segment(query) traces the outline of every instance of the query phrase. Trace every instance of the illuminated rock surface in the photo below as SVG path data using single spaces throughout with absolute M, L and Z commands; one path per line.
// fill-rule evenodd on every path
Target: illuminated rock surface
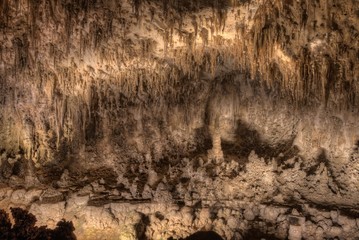
M 38 218 L 38 224 L 53 227 L 63 218 L 73 221 L 78 239 L 151 239 L 184 238 L 198 231 L 214 231 L 225 239 L 240 239 L 251 233 L 260 232 L 282 239 L 322 239 L 326 238 L 355 239 L 359 234 L 359 7 L 357 0 L 319 0 L 315 1 L 175 0 L 87 0 L 0 0 L 0 208 L 26 207 Z

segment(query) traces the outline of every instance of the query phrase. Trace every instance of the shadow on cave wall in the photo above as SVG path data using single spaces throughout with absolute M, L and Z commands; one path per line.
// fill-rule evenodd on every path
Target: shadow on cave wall
M 228 141 L 222 140 L 222 148 L 225 158 L 233 157 L 238 160 L 240 159 L 246 162 L 251 151 L 255 151 L 258 156 L 267 160 L 275 158 L 280 163 L 296 156 L 299 152 L 298 146 L 293 145 L 295 134 L 289 139 L 274 145 L 262 138 L 260 133 L 245 122 L 241 120 L 238 120 L 235 135 L 235 140 L 230 142 Z M 189 154 L 189 157 L 196 159 L 200 156 L 206 158 L 207 151 L 212 148 L 212 142 L 208 127 L 207 126 L 197 130 L 197 146 L 196 150 Z
M 291 158 L 295 156 L 299 153 L 299 149 L 293 143 L 295 138 L 294 134 L 291 139 L 283 141 L 278 144 L 274 145 L 267 141 L 263 140 L 260 133 L 256 130 L 252 128 L 246 123 L 244 121 L 238 120 L 237 125 L 236 136 L 236 140 L 233 142 L 228 142 L 222 141 L 222 149 L 225 155 L 235 155 L 241 157 L 248 158 L 249 154 L 254 150 L 257 155 L 265 159 L 269 159 L 276 158 L 280 162 L 284 161 Z
M 223 240 L 223 239 L 220 235 L 213 231 L 199 231 L 195 233 L 183 239 L 184 238 L 177 239 L 180 240 Z M 171 237 L 166 240 L 175 240 L 175 239 Z
M 139 222 L 135 225 L 136 237 L 138 239 L 145 240 L 149 239 L 146 236 L 146 229 L 149 224 L 150 226 L 150 220 L 148 216 L 142 213 L 139 214 L 141 214 L 141 218 Z
M 21 240 L 21 239 L 28 240 L 36 239 L 38 240 L 42 239 L 51 240 L 75 240 L 77 239 L 74 233 L 75 229 L 72 222 L 65 221 L 64 219 L 58 222 L 55 229 L 49 229 L 45 226 L 39 227 L 35 226 L 37 220 L 35 216 L 27 211 L 20 208 L 11 208 L 12 216 L 14 220 L 14 224 L 11 223 L 9 216 L 5 211 L 0 209 L 0 239 L 4 240 L 8 240 L 12 239 Z
M 213 231 L 199 231 L 195 233 L 183 239 L 183 238 L 177 240 L 224 240 L 220 235 Z M 242 239 L 245 240 L 259 240 L 263 239 L 274 240 L 279 240 L 279 238 L 277 238 L 273 235 L 263 234 L 260 230 L 256 229 L 250 229 L 243 235 Z M 175 239 L 171 237 L 166 240 L 175 240 Z

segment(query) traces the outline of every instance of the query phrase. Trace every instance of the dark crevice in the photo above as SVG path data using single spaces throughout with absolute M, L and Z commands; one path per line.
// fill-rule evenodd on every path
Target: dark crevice
M 146 235 L 146 229 L 150 224 L 150 220 L 148 216 L 142 213 L 140 213 L 141 217 L 140 221 L 136 224 L 135 225 L 136 239 L 146 240 L 148 239 Z
M 272 234 L 269 234 L 263 233 L 260 229 L 252 228 L 250 230 L 246 231 L 244 235 L 243 236 L 243 240 L 260 240 L 264 239 L 273 240 L 281 240 L 281 239 L 276 237 L 276 236 Z
M 223 239 L 220 235 L 213 231 L 199 231 L 185 238 L 181 238 L 177 240 L 223 240 Z M 170 240 L 175 240 L 175 239 L 171 237 L 167 239 Z

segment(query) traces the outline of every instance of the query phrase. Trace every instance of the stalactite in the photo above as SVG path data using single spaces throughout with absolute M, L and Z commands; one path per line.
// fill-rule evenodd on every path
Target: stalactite
M 37 19 L 39 14 L 38 9 L 39 11 L 39 5 L 41 5 L 42 0 L 29 0 L 30 14 L 30 21 L 29 25 L 31 30 L 30 35 L 33 43 L 34 41 L 36 47 L 36 40 L 37 23 Z
M 18 37 L 13 40 L 13 44 L 15 47 L 15 52 L 16 50 L 14 62 L 15 68 L 21 71 L 25 69 L 29 66 L 29 42 L 26 34 L 24 34 L 20 37 Z
M 133 8 L 133 10 L 137 18 L 139 17 L 141 5 L 142 4 L 142 0 L 132 0 Z
M 109 10 L 105 13 L 105 27 L 104 27 L 105 29 L 106 37 L 109 38 L 113 36 L 113 23 L 114 15 L 115 13 L 113 11 Z
M 321 2 L 299 1 L 266 1 L 251 18 L 245 15 L 248 9 L 243 7 L 237 22 L 243 21 L 243 25 L 236 27 L 236 36 L 232 39 L 231 33 L 225 24 L 231 24 L 227 19 L 232 14 L 230 10 L 233 5 L 240 6 L 244 1 L 132 1 L 134 14 L 127 10 L 132 7 L 123 2 L 123 8 L 113 9 L 101 1 L 86 1 L 28 0 L 29 8 L 19 6 L 18 15 L 24 10 L 30 21 L 26 23 L 17 22 L 19 29 L 15 28 L 12 10 L 15 3 L 7 0 L 0 0 L 0 32 L 7 37 L 12 30 L 15 36 L 0 42 L 4 43 L 0 48 L 0 64 L 4 61 L 4 71 L 1 75 L 1 93 L 13 89 L 21 89 L 22 77 L 35 84 L 30 89 L 41 102 L 55 108 L 55 119 L 49 124 L 57 129 L 57 145 L 61 145 L 64 134 L 74 137 L 76 126 L 81 130 L 81 135 L 86 136 L 86 127 L 92 124 L 94 108 L 89 88 L 95 86 L 99 104 L 99 116 L 111 115 L 115 118 L 120 108 L 131 105 L 144 105 L 164 99 L 173 105 L 183 103 L 188 107 L 203 83 L 209 85 L 225 72 L 231 71 L 245 75 L 246 81 L 260 91 L 299 105 L 318 106 L 325 102 L 329 107 L 354 108 L 359 104 L 358 85 L 358 46 L 355 40 L 359 35 L 355 24 L 342 16 L 341 12 L 355 10 L 338 8 L 338 16 L 333 16 L 334 7 L 327 7 L 329 25 L 333 29 L 330 34 L 323 33 Z M 162 21 L 167 30 L 162 31 L 163 40 L 151 27 Z M 16 93 L 12 105 L 25 101 L 21 94 Z M 137 16 L 144 19 L 142 27 L 133 19 Z M 22 35 L 27 26 L 32 35 Z M 0 102 L 10 102 L 8 97 L 0 97 Z M 45 13 L 35 8 L 46 5 Z M 61 39 L 60 31 L 65 31 L 66 38 Z M 246 29 L 246 21 L 251 21 L 250 29 Z M 36 51 L 40 57 L 31 60 Z M 300 34 L 292 33 L 300 27 Z M 13 45 L 8 47 L 7 42 L 12 40 Z M 17 74 L 12 77 L 10 68 Z M 13 56 L 14 62 L 9 61 L 9 56 Z M 306 47 L 302 41 L 307 41 Z
M 6 27 L 7 26 L 10 14 L 9 15 L 10 9 L 8 0 L 1 0 L 0 3 L 0 29 L 2 29 Z
M 55 14 L 56 4 L 56 0 L 54 3 L 54 0 L 46 0 L 46 2 L 48 6 L 50 16 L 53 21 L 57 26 L 58 23 L 57 16 Z

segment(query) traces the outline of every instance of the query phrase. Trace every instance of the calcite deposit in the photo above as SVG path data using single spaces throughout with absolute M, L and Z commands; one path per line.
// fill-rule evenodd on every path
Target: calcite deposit
M 20 207 L 28 210 L 38 218 L 37 224 L 54 228 L 61 219 L 73 222 L 77 239 L 181 239 L 199 232 L 214 232 L 224 239 L 359 239 L 359 2 L 355 0 L 143 0 L 0 0 L 0 208 L 10 212 L 10 207 Z

